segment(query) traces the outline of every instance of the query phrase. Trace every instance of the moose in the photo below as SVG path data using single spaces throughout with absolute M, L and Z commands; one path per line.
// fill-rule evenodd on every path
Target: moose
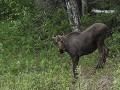
M 64 53 L 64 51 L 68 52 L 72 59 L 73 66 L 73 70 L 74 78 L 77 78 L 77 74 L 78 74 L 76 71 L 76 66 L 78 65 L 79 59 L 81 56 L 86 55 L 91 53 L 97 49 L 100 53 L 101 54 L 97 65 L 95 69 L 95 70 L 103 67 L 104 63 L 105 64 L 109 49 L 107 47 L 104 42 L 106 38 L 112 34 L 106 25 L 102 23 L 96 23 L 92 25 L 85 30 L 81 32 L 73 32 L 69 34 L 65 35 L 61 35 L 55 36 L 52 37 L 56 43 L 58 47 L 59 52 L 62 54 Z

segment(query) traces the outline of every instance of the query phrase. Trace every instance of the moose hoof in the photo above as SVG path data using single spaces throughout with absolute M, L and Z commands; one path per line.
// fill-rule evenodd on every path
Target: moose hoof
M 78 79 L 74 78 L 73 77 L 72 84 L 75 84 L 77 80 Z

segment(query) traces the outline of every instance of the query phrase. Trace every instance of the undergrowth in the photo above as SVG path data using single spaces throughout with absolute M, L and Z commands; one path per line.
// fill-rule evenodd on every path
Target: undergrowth
M 104 68 L 99 70 L 95 73 L 93 73 L 95 66 L 96 65 L 98 61 L 99 55 L 98 51 L 95 52 L 89 55 L 85 56 L 81 58 L 80 59 L 77 72 L 78 70 L 79 75 L 78 79 L 75 85 L 73 84 L 72 83 L 72 65 L 71 60 L 68 54 L 66 53 L 63 55 L 62 56 L 58 53 L 56 48 L 50 48 L 49 50 L 45 50 L 38 54 L 39 55 L 29 54 L 25 55 L 25 54 L 20 53 L 16 56 L 10 54 L 6 56 L 2 56 L 1 54 L 0 65 L 0 90 L 28 90 L 26 89 L 33 90 L 70 90 L 74 89 L 79 90 L 87 90 L 88 88 L 92 88 L 92 90 L 97 90 L 97 89 L 99 85 L 99 81 L 100 81 L 102 77 L 112 77 L 113 84 L 112 88 L 119 88 L 119 64 L 116 62 L 119 62 L 119 57 L 114 58 L 114 59 L 109 56 L 105 65 Z M 108 89 L 110 90 L 114 90 L 115 89 Z M 117 89 L 116 90 L 120 90 L 118 89 Z

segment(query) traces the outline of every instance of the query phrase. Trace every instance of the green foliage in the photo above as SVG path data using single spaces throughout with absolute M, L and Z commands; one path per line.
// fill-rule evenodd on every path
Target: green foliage
M 120 1 L 116 0 L 93 0 L 95 1 L 91 0 L 86 1 L 88 2 L 88 8 L 89 6 L 88 10 L 90 8 L 91 9 L 96 8 L 94 9 L 107 10 L 111 10 L 116 9 L 114 10 L 118 9 L 119 11 L 119 5 Z
M 34 4 L 31 4 L 35 1 L 33 0 L 24 0 L 26 1 L 22 0 L 24 1 L 18 0 L 1 0 L 0 3 L 0 18 L 3 19 L 5 18 L 10 19 L 17 19 L 20 15 L 22 11 L 23 8 L 23 11 L 25 7 L 28 7 L 32 9 L 32 8 Z
M 37 16 L 39 14 L 35 13 L 36 17 L 35 15 L 30 12 L 29 7 L 28 9 L 27 7 L 23 9 L 21 13 L 22 14 L 21 19 L 22 20 L 7 20 L 1 21 L 1 29 L 0 29 L 2 33 L 0 33 L 1 39 L 1 43 L 5 44 L 3 46 L 8 49 L 12 51 L 18 50 L 17 51 L 17 52 L 22 51 L 40 51 L 42 49 L 47 47 L 48 49 L 50 46 L 50 45 L 53 33 L 54 34 L 61 34 L 59 33 L 63 32 L 67 33 L 71 31 L 69 24 L 69 23 L 66 19 L 66 14 L 63 10 L 59 9 L 55 11 L 55 13 L 51 16 L 52 15 L 48 15 L 52 18 L 47 18 L 47 17 L 38 21 L 37 22 L 38 18 L 40 18 L 44 17 L 44 14 L 42 14 L 39 16 Z
M 5 17 L 9 19 L 9 18 L 13 18 L 14 16 L 14 18 L 18 16 L 19 16 L 20 13 L 18 12 L 20 11 L 19 4 L 17 3 L 13 0 L 2 0 L 0 3 L 1 3 L 0 14 L 1 18 L 5 18 Z

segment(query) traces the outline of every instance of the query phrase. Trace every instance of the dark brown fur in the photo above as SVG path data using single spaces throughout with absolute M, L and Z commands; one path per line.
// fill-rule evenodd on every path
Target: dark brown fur
M 90 54 L 91 53 L 97 49 L 101 53 L 98 64 L 97 63 L 96 69 L 97 69 L 101 68 L 106 61 L 106 57 L 108 53 L 108 50 L 104 43 L 104 41 L 106 38 L 108 34 L 109 30 L 105 24 L 100 23 L 96 23 L 94 24 L 82 32 L 73 32 L 65 36 L 63 34 L 62 36 L 58 35 L 58 36 L 52 38 L 57 42 L 60 53 L 64 53 L 64 51 L 68 52 L 72 59 L 73 67 L 74 78 L 76 78 L 77 73 L 76 70 L 76 66 L 78 65 L 79 57 L 83 56 L 84 55 Z

